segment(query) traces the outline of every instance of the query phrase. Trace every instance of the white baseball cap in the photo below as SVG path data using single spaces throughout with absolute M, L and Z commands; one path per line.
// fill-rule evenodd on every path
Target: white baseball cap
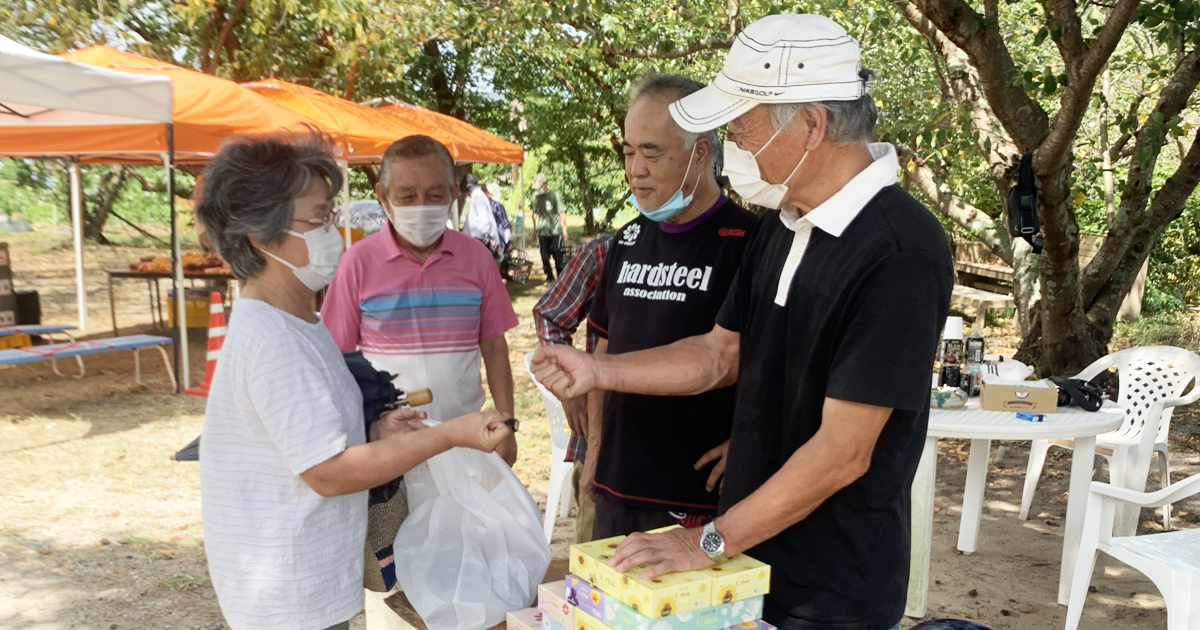
M 840 25 L 826 17 L 810 14 L 782 14 L 765 17 L 747 26 L 733 43 L 721 71 L 710 85 L 670 105 L 669 110 L 676 123 L 688 132 L 703 132 L 722 126 L 761 103 L 791 103 L 856 100 L 867 93 L 867 86 L 860 76 L 861 56 L 859 45 Z

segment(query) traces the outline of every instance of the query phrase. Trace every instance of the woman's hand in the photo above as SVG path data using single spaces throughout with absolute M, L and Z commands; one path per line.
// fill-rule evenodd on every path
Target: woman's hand
M 426 417 L 427 413 L 409 408 L 400 408 L 385 414 L 371 424 L 369 440 L 373 442 L 387 438 L 393 435 L 409 433 L 429 428 L 422 422 Z
M 446 428 L 450 433 L 451 442 L 454 446 L 471 448 L 485 452 L 493 452 L 501 442 L 505 440 L 512 433 L 510 428 L 503 423 L 510 417 L 496 410 L 487 410 L 462 416 L 446 422 L 441 426 Z

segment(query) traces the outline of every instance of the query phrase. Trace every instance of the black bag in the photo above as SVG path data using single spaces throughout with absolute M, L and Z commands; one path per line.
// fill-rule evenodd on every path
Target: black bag
M 1032 154 L 1026 154 L 1021 158 L 1018 169 L 1018 180 L 1016 185 L 1009 190 L 1006 197 L 1007 225 L 1010 236 L 1014 238 L 1023 238 L 1029 242 L 1035 254 L 1040 254 L 1042 250 L 1043 238 L 1041 233 L 1042 223 L 1037 211 L 1037 187 L 1032 165 Z
M 1104 393 L 1101 387 L 1092 383 L 1079 379 L 1060 377 L 1050 377 L 1051 381 L 1058 387 L 1058 406 L 1067 406 L 1072 403 L 1087 411 L 1093 412 L 1099 410 L 1103 404 L 1104 398 Z

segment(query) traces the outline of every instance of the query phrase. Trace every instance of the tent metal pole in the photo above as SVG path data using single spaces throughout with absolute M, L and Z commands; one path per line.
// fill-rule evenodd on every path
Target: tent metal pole
M 173 283 L 175 294 L 176 325 L 178 337 L 175 347 L 175 372 L 179 380 L 178 391 L 182 392 L 190 386 L 188 351 L 188 334 L 186 314 L 186 292 L 184 286 L 184 275 L 179 224 L 175 200 L 175 169 L 174 128 L 173 123 L 167 123 L 167 131 L 168 151 L 164 159 L 167 177 L 167 193 L 169 200 L 171 227 Z
M 88 311 L 87 298 L 84 277 L 82 249 L 83 240 L 82 195 L 80 165 L 76 160 L 72 159 L 69 163 L 71 218 L 73 229 L 75 273 L 77 301 L 78 323 L 78 330 L 86 330 L 88 321 Z
M 525 200 L 525 189 L 523 181 L 524 162 L 514 165 L 513 169 L 516 173 L 515 181 L 517 188 L 517 211 L 522 223 L 522 235 L 521 250 L 525 251 L 527 244 L 527 232 L 529 224 L 525 220 L 524 216 Z
M 343 210 L 342 221 L 344 232 L 345 247 L 348 251 L 352 244 L 350 221 L 350 197 L 349 172 L 348 161 L 342 160 L 337 162 L 341 169 L 343 178 L 342 192 L 343 200 Z

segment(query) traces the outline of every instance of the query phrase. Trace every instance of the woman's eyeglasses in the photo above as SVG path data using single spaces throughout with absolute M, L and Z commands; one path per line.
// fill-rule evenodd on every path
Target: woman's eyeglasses
M 323 227 L 328 232 L 332 227 L 336 227 L 340 222 L 342 214 L 342 210 L 338 209 L 325 216 L 323 219 L 292 219 L 293 222 L 301 222 Z

